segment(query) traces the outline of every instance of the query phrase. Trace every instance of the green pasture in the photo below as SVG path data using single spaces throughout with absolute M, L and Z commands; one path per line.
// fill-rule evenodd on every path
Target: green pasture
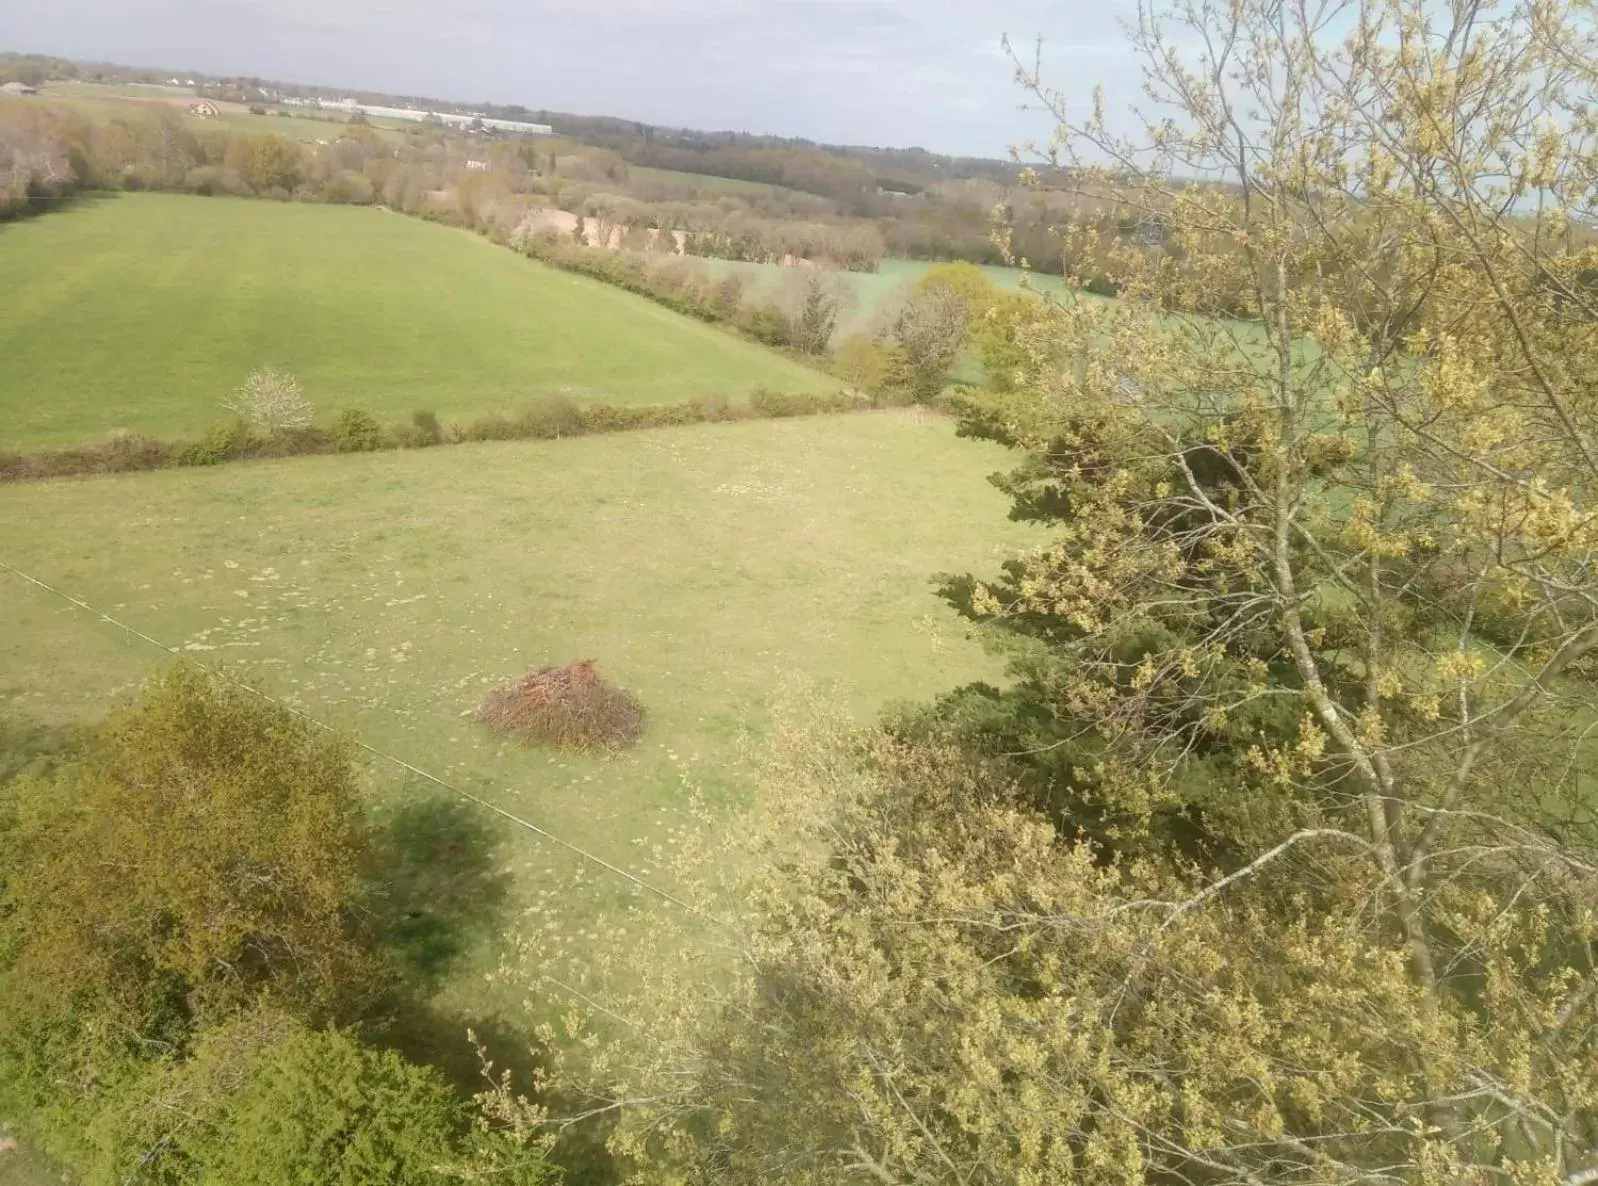
M 150 117 L 165 111 L 187 119 L 187 107 L 201 98 L 185 88 L 106 84 L 55 82 L 47 85 L 37 97 L 7 101 L 66 106 L 102 121 L 133 117 Z M 269 115 L 253 115 L 231 103 L 221 103 L 222 113 L 206 121 L 191 121 L 195 130 L 214 129 L 246 133 L 273 133 L 305 143 L 328 142 L 338 139 L 348 118 L 298 109 L 285 118 L 268 105 Z M 370 125 L 393 144 L 403 141 L 403 122 L 377 119 Z
M 710 192 L 732 194 L 767 193 L 784 188 L 764 183 L 639 165 L 628 165 L 628 178 L 633 181 L 646 181 L 650 180 L 694 187 Z
M 1005 519 L 1006 500 L 983 479 L 1009 461 L 999 448 L 956 439 L 949 422 L 908 411 L 698 426 L 548 442 L 518 442 L 268 462 L 0 487 L 1 559 L 200 661 L 244 678 L 381 748 L 642 874 L 656 877 L 691 791 L 724 806 L 748 794 L 747 760 L 773 702 L 796 679 L 833 689 L 865 719 L 893 698 L 925 698 L 998 669 L 931 591 L 936 571 L 989 571 L 1032 532 Z M 0 570 L 0 712 L 49 725 L 97 719 L 171 659 L 164 652 Z M 587 658 L 640 697 L 650 714 L 642 744 L 614 760 L 573 758 L 505 743 L 469 719 L 488 686 L 541 665 Z M 628 888 L 525 832 L 494 822 L 518 902 L 550 902 L 581 922 Z M 373 790 L 385 801 L 436 796 L 437 790 L 374 761 Z
M 934 262 L 888 259 L 881 261 L 876 272 L 829 272 L 848 289 L 849 298 L 840 320 L 840 333 L 870 332 L 902 305 L 921 276 L 938 264 Z M 708 259 L 703 261 L 717 276 L 734 273 L 746 276 L 752 293 L 772 296 L 807 272 L 779 265 Z M 1002 290 L 1020 290 L 1023 275 L 1021 269 L 986 266 L 981 268 Z M 1027 283 L 1033 290 L 1059 297 L 1067 292 L 1061 277 L 1028 272 Z
M 227 417 L 221 402 L 251 370 L 269 364 L 295 373 L 324 420 L 350 405 L 394 421 L 426 408 L 446 419 L 518 407 L 542 393 L 564 392 L 578 399 L 650 404 L 715 394 L 739 398 L 758 385 L 791 392 L 831 389 L 827 377 L 771 351 L 617 289 L 539 265 L 468 233 L 372 208 L 149 194 L 92 197 L 63 211 L 0 227 L 0 357 L 0 448 L 91 441 L 117 429 L 162 435 L 194 433 Z
M 326 115 L 313 115 L 296 111 L 286 116 L 277 114 L 270 107 L 267 115 L 230 112 L 219 115 L 216 119 L 206 122 L 205 126 L 252 134 L 270 133 L 306 143 L 333 143 L 344 135 L 349 125 L 346 117 L 333 118 Z M 402 125 L 397 121 L 371 120 L 367 125 L 390 143 L 403 143 Z
M 27 1147 L 20 1147 L 7 1150 L 0 1150 L 0 1186 L 59 1186 L 77 1181 L 74 1177 L 36 1151 Z

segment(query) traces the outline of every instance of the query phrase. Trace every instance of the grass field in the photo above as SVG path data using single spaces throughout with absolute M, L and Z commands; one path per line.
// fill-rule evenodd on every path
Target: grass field
M 732 194 L 745 193 L 768 193 L 774 190 L 781 191 L 783 187 L 731 178 L 637 165 L 628 165 L 628 177 L 635 182 L 651 180 L 695 187 L 711 192 Z
M 536 820 L 621 865 L 648 872 L 650 846 L 667 843 L 690 784 L 714 802 L 746 793 L 741 744 L 792 676 L 830 683 L 863 715 L 895 697 L 923 698 L 995 668 L 929 588 L 935 571 L 988 569 L 1031 533 L 1005 519 L 1006 500 L 982 479 L 1008 461 L 995 447 L 957 440 L 948 422 L 901 412 L 691 427 L 602 437 L 272 462 L 0 488 L 1 559 L 101 608 L 200 661 L 238 674 L 483 797 Z M 0 710 L 50 723 L 96 719 L 170 659 L 159 650 L 0 571 Z M 614 761 L 567 758 L 504 744 L 465 718 L 489 684 L 542 664 L 586 658 L 641 697 L 650 715 L 643 744 Z M 524 901 L 555 893 L 573 918 L 588 918 L 619 890 L 530 835 L 507 829 L 502 855 Z M 432 793 L 374 767 L 374 782 L 383 795 Z
M 64 1170 L 33 1151 L 23 1147 L 0 1152 L 0 1186 L 58 1186 L 77 1180 Z
M 271 364 L 295 373 L 325 418 L 344 406 L 362 406 L 383 419 L 403 419 L 424 407 L 448 418 L 519 406 L 531 397 L 561 389 L 580 398 L 657 403 L 712 394 L 740 397 L 759 384 L 786 391 L 830 390 L 828 378 L 775 353 L 606 285 L 547 268 L 466 233 L 375 209 L 134 193 L 94 199 L 63 212 L 0 227 L 0 268 L 18 281 L 0 290 L 0 446 L 32 446 L 95 439 L 116 428 L 162 435 L 194 432 L 226 417 L 219 403 L 252 369 Z
M 188 107 L 199 99 L 193 92 L 181 88 L 56 82 L 47 84 L 37 98 L 0 100 L 4 102 L 63 105 L 103 121 L 169 110 L 185 118 Z M 220 102 L 220 115 L 208 121 L 192 123 L 195 130 L 209 129 L 248 133 L 272 133 L 307 143 L 330 142 L 340 137 L 345 117 L 314 116 L 308 111 L 297 111 L 287 118 L 273 114 L 253 115 L 244 104 Z M 394 144 L 402 142 L 405 125 L 396 120 L 375 120 L 369 125 Z
M 896 308 L 917 280 L 936 264 L 932 262 L 887 259 L 881 262 L 876 272 L 839 272 L 834 274 L 850 289 L 851 302 L 840 321 L 840 332 L 845 334 L 870 331 L 882 318 L 883 314 Z M 719 273 L 735 272 L 748 277 L 751 291 L 757 293 L 776 293 L 795 273 L 795 269 L 778 265 L 707 259 L 706 264 Z M 1021 286 L 1021 269 L 988 266 L 981 269 L 1002 289 L 1017 290 Z M 1060 277 L 1031 273 L 1028 283 L 1035 290 L 1055 295 L 1065 294 L 1065 285 Z

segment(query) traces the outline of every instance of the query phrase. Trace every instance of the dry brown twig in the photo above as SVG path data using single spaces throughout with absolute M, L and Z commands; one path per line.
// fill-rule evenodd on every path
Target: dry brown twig
M 488 727 L 513 735 L 527 744 L 548 744 L 571 751 L 613 753 L 637 741 L 644 724 L 644 707 L 631 693 L 607 683 L 596 671 L 594 660 L 588 659 L 561 666 L 545 666 L 491 690 L 479 706 L 476 718 Z

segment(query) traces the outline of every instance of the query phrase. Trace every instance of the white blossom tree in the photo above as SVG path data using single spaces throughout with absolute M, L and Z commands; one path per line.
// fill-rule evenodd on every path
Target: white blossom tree
M 286 430 L 308 427 L 312 421 L 314 409 L 304 396 L 302 386 L 294 376 L 272 367 L 265 367 L 252 372 L 243 383 L 222 405 L 235 413 L 257 430 L 268 435 Z

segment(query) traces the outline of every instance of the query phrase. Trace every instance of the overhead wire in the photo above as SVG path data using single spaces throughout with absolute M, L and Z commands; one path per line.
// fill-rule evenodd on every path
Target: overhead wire
M 645 880 L 552 831 L 454 785 L 425 769 L 354 736 L 353 741 L 358 748 L 499 816 L 516 825 L 655 896 L 699 917 L 707 917 L 700 909 L 678 896 Z M 182 658 L 215 677 L 268 703 L 325 732 L 341 735 L 341 731 L 301 709 L 270 695 L 259 688 L 220 669 L 200 662 L 112 615 L 0 559 L 0 570 L 5 571 L 148 644 L 171 655 Z

